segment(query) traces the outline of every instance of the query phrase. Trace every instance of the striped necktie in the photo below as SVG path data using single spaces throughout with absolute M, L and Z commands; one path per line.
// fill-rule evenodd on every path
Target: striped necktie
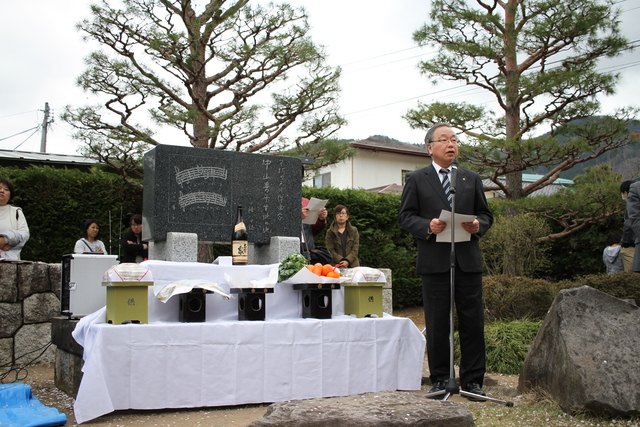
M 442 185 L 446 196 L 450 205 L 451 205 L 452 197 L 450 189 L 449 170 L 450 169 L 441 168 L 439 172 L 444 175 L 443 176 Z

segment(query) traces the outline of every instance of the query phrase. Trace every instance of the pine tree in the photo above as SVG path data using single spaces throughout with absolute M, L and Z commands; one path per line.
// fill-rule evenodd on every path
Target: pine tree
M 251 152 L 276 151 L 286 147 L 320 143 L 344 124 L 334 102 L 339 92 L 338 81 L 340 70 L 327 67 L 322 49 L 315 45 L 308 35 L 309 27 L 305 11 L 285 4 L 250 7 L 247 0 L 193 2 L 189 0 L 123 0 L 121 9 L 113 0 L 103 0 L 100 4 L 92 6 L 92 19 L 79 23 L 78 28 L 88 40 L 97 42 L 105 49 L 93 52 L 86 60 L 87 69 L 76 81 L 86 91 L 98 95 L 103 105 L 66 108 L 62 118 L 77 129 L 74 137 L 84 142 L 84 154 L 119 170 L 125 179 L 139 172 L 141 154 L 152 146 L 160 144 L 161 130 L 167 127 L 178 129 L 193 147 Z M 288 130 L 296 136 L 287 139 L 282 136 Z M 294 134 L 291 127 L 300 124 Z
M 554 182 L 562 172 L 614 149 L 636 142 L 639 136 L 630 133 L 626 127 L 636 113 L 636 109 L 622 108 L 610 116 L 601 115 L 598 96 L 613 94 L 618 75 L 596 71 L 600 59 L 615 57 L 630 49 L 630 43 L 619 31 L 619 10 L 614 8 L 613 1 L 579 0 L 432 0 L 431 22 L 414 33 L 414 39 L 421 45 L 437 46 L 439 50 L 434 59 L 420 63 L 421 71 L 430 78 L 457 81 L 485 90 L 497 101 L 498 111 L 464 102 L 420 104 L 404 116 L 413 128 L 427 128 L 437 122 L 446 122 L 461 130 L 468 139 L 460 148 L 461 160 L 492 180 L 495 185 L 487 190 L 502 190 L 508 199 L 520 199 Z M 522 188 L 522 172 L 546 165 L 548 170 L 541 179 Z

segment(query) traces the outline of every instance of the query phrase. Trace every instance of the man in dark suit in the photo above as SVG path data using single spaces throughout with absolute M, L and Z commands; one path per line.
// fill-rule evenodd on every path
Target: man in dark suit
M 635 235 L 635 253 L 633 258 L 632 269 L 633 272 L 640 272 L 640 181 L 636 181 L 630 185 L 630 187 L 626 201 L 626 213 L 632 229 Z
M 636 235 L 632 228 L 630 218 L 629 220 L 628 212 L 625 213 L 621 243 L 622 248 L 621 252 L 624 269 L 625 272 L 631 272 L 634 258 Z M 620 188 L 622 198 L 627 202 L 632 181 L 628 180 L 621 183 Z
M 433 392 L 445 390 L 446 382 L 450 376 L 450 351 L 449 336 L 451 243 L 436 242 L 436 235 L 443 231 L 448 225 L 438 219 L 442 210 L 451 210 L 451 204 L 443 187 L 451 178 L 451 162 L 458 157 L 458 143 L 455 133 L 447 124 L 437 123 L 426 133 L 425 142 L 432 158 L 432 165 L 407 173 L 399 214 L 399 222 L 402 228 L 417 237 L 417 273 L 421 275 L 426 328 L 428 360 Z M 460 381 L 462 389 L 471 393 L 483 395 L 482 387 L 486 366 L 484 335 L 484 318 L 482 294 L 482 258 L 478 239 L 492 226 L 493 218 L 486 201 L 480 176 L 469 170 L 458 168 L 456 172 L 455 191 L 455 212 L 459 214 L 474 215 L 476 220 L 462 224 L 463 229 L 471 234 L 469 241 L 455 243 L 455 305 L 457 310 L 461 352 Z

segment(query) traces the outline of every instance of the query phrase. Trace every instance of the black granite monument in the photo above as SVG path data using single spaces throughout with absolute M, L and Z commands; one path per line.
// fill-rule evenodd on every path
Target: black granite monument
M 197 233 L 199 241 L 230 242 L 237 204 L 244 206 L 244 221 L 247 226 L 249 243 L 268 244 L 272 236 L 299 237 L 301 220 L 301 192 L 302 170 L 300 158 L 165 145 L 160 145 L 147 152 L 144 157 L 143 223 L 142 239 L 146 241 L 165 241 L 167 232 Z

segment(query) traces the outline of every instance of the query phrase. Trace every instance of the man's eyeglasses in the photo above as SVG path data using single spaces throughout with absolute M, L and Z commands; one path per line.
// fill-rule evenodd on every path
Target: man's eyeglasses
M 436 140 L 432 140 L 433 143 L 447 144 L 450 143 L 454 145 L 458 145 L 459 143 L 459 142 L 456 138 L 448 139 L 443 138 L 443 139 Z

